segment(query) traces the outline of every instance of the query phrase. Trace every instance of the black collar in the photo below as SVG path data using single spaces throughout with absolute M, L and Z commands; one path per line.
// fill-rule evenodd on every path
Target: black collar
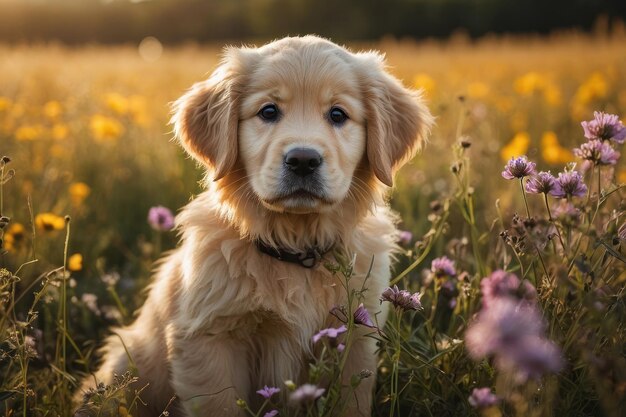
M 305 268 L 312 268 L 316 266 L 322 258 L 322 256 L 331 250 L 333 245 L 323 250 L 316 246 L 309 248 L 302 252 L 293 252 L 280 248 L 275 248 L 260 240 L 256 240 L 255 243 L 259 251 L 275 258 L 281 261 L 293 263 L 297 264 Z

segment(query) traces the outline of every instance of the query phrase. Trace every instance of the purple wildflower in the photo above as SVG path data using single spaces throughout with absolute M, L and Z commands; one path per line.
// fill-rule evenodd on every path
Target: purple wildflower
M 167 231 L 172 230 L 175 224 L 174 221 L 174 217 L 172 213 L 168 208 L 161 206 L 157 206 L 150 208 L 148 215 L 148 222 L 153 229 L 159 231 Z
M 482 279 L 480 283 L 482 297 L 483 307 L 487 308 L 494 299 L 515 294 L 521 284 L 518 278 L 515 274 L 509 273 L 503 270 L 496 270 L 490 274 L 490 276 Z
M 324 393 L 325 389 L 317 387 L 316 385 L 310 384 L 303 384 L 294 391 L 290 396 L 290 402 L 298 404 L 308 404 L 312 403 Z
M 581 145 L 580 148 L 574 148 L 574 154 L 579 158 L 590 161 L 596 165 L 615 165 L 620 156 L 619 152 L 613 149 L 609 143 L 595 139 L 587 142 Z
M 454 262 L 445 256 L 443 256 L 433 260 L 431 264 L 431 271 L 438 277 L 448 276 L 452 277 L 456 275 L 456 271 L 455 269 Z
M 507 164 L 506 164 L 502 173 L 503 178 L 511 180 L 516 178 L 520 179 L 527 176 L 533 175 L 537 172 L 535 171 L 536 163 L 528 161 L 527 156 L 522 156 L 515 158 L 511 158 Z
M 326 337 L 330 339 L 335 339 L 341 334 L 347 331 L 345 324 L 337 328 L 328 328 L 320 330 L 317 334 L 315 334 L 312 338 L 313 343 L 317 343 L 322 337 Z
M 466 345 L 471 357 L 475 359 L 481 359 L 488 356 L 493 356 L 497 367 L 502 370 L 513 372 L 517 378 L 523 381 L 529 378 L 537 378 L 547 372 L 556 372 L 561 369 L 562 362 L 558 348 L 551 342 L 543 337 L 545 326 L 536 305 L 517 301 L 510 297 L 501 297 L 493 300 L 488 309 L 483 308 L 475 321 L 471 324 L 466 333 Z
M 343 343 L 339 343 L 336 348 L 339 353 L 343 352 L 345 349 L 345 344 Z
M 475 359 L 481 359 L 489 355 L 505 356 L 511 352 L 513 347 L 528 337 L 534 337 L 540 334 L 544 328 L 541 316 L 536 308 L 532 305 L 518 302 L 510 297 L 500 297 L 492 300 L 488 308 L 481 310 L 476 321 L 469 327 L 466 333 L 466 344 L 471 357 Z
M 477 388 L 473 389 L 472 393 L 468 399 L 471 406 L 478 409 L 482 409 L 490 407 L 495 405 L 499 402 L 499 398 L 494 394 L 492 393 L 490 388 L 485 387 L 483 388 Z
M 594 114 L 594 120 L 581 122 L 583 128 L 585 137 L 591 140 L 612 140 L 621 145 L 626 139 L 626 129 L 617 115 L 614 115 L 596 111 Z
M 587 187 L 583 181 L 581 174 L 577 171 L 564 171 L 566 172 L 559 173 L 557 181 L 561 188 L 560 192 L 554 192 L 553 195 L 558 198 L 564 198 L 574 196 L 584 196 L 587 192 Z
M 526 192 L 534 194 L 541 194 L 539 193 L 556 195 L 557 194 L 562 193 L 561 187 L 554 176 L 549 172 L 542 171 L 528 179 L 525 184 L 525 188 Z
M 409 245 L 413 237 L 412 233 L 409 231 L 403 230 L 398 232 L 398 242 L 403 245 Z
M 395 306 L 405 310 L 417 310 L 422 309 L 420 298 L 420 294 L 418 293 L 411 294 L 409 291 L 403 290 L 399 290 L 395 284 L 393 288 L 389 287 L 384 290 L 380 299 L 381 303 L 385 301 L 391 302 Z
M 362 302 L 355 311 L 353 315 L 355 324 L 360 324 L 371 328 L 376 327 L 371 320 L 369 313 Z
M 561 370 L 563 365 L 563 360 L 559 350 L 552 342 L 539 336 L 527 338 L 517 345 L 512 347 L 511 351 L 506 355 L 502 355 L 498 358 L 500 369 L 514 370 L 518 379 L 523 382 L 529 379 L 538 379 L 544 374 L 548 372 L 557 372 Z
M 281 391 L 280 388 L 274 387 L 268 387 L 266 384 L 263 389 L 256 391 L 256 393 L 267 399 L 269 399 L 275 394 L 276 394 Z
M 274 409 L 275 410 L 271 410 L 265 413 L 263 417 L 274 417 L 278 415 L 278 410 Z

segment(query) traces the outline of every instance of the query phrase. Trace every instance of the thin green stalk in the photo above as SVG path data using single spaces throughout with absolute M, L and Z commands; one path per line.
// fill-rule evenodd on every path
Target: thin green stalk
M 531 217 L 527 200 L 526 193 L 524 187 L 523 178 L 524 177 L 520 178 L 520 185 L 523 197 L 526 210 L 527 216 L 529 219 Z
M 448 216 L 448 211 L 445 211 L 442 215 L 440 220 L 436 227 L 434 232 L 431 236 L 426 247 L 423 250 L 416 260 L 397 276 L 395 278 L 391 279 L 389 284 L 390 286 L 396 284 L 403 278 L 424 261 L 424 260 L 428 255 L 438 237 L 440 236 L 442 232 Z
M 28 387 L 27 380 L 28 366 L 28 362 L 27 353 L 24 349 L 20 362 L 21 366 L 22 379 L 23 389 L 23 417 L 27 417 L 27 409 Z M 21 331 L 22 342 L 25 350 L 26 349 L 25 344 L 25 339 L 24 335 Z
M 538 248 L 536 248 L 537 254 L 540 261 L 540 263 L 544 272 L 546 275 L 546 277 L 549 277 L 549 274 L 546 266 L 542 256 Z
M 61 270 L 62 277 L 61 294 L 59 302 L 60 303 L 58 315 L 58 324 L 60 327 L 57 343 L 57 350 L 60 343 L 60 351 L 58 349 L 56 355 L 57 359 L 57 365 L 64 376 L 66 373 L 66 364 L 67 352 L 66 353 L 67 338 L 67 264 L 70 234 L 71 230 L 70 221 L 69 217 L 66 217 L 66 232 L 64 248 L 64 255 L 63 266 Z M 65 413 L 67 410 L 66 404 L 67 388 L 67 383 L 64 377 L 61 380 L 61 410 Z
M 398 391 L 399 379 L 399 365 L 401 348 L 400 344 L 401 324 L 401 313 L 398 308 L 395 308 L 395 315 L 396 333 L 394 339 L 394 351 L 392 359 L 391 387 L 390 392 L 391 396 L 390 417 L 394 417 L 394 412 L 398 407 L 398 417 L 399 415 Z
M 107 287 L 107 291 L 111 296 L 112 297 L 124 320 L 127 318 L 128 313 L 113 286 L 112 285 Z
M 556 225 L 553 217 L 552 216 L 547 196 L 547 193 L 543 193 L 544 198 L 544 202 L 546 207 L 549 218 L 549 221 L 555 225 L 555 228 L 557 236 L 564 252 L 566 251 L 566 247 L 565 246 L 558 227 Z
M 601 168 L 599 164 L 597 167 L 598 171 L 597 182 L 598 190 L 598 194 L 596 207 L 596 211 L 598 211 L 600 207 L 601 201 Z
M 5 162 L 3 161 L 1 162 L 0 163 L 0 216 L 4 215 L 3 214 L 3 194 L 4 174 Z

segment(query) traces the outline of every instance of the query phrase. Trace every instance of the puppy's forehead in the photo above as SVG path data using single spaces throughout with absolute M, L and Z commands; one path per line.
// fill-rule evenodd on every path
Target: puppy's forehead
M 358 79 L 355 73 L 356 60 L 352 53 L 329 42 L 324 41 L 310 42 L 300 39 L 291 42 L 270 44 L 259 49 L 259 62 L 255 66 L 250 78 L 250 87 L 255 91 L 270 91 L 279 98 L 283 100 L 290 100 L 292 94 L 309 93 L 315 92 L 318 98 L 330 100 L 335 96 L 343 94 L 354 96 L 359 96 L 359 86 Z

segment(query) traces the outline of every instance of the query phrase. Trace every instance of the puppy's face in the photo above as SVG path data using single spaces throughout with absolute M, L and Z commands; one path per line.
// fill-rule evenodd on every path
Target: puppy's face
M 239 151 L 253 191 L 267 208 L 278 211 L 300 212 L 323 211 L 342 201 L 349 192 L 356 167 L 363 158 L 366 146 L 365 112 L 359 83 L 350 61 L 350 56 L 337 48 L 325 44 L 326 48 L 288 48 L 277 51 L 260 51 L 260 59 L 252 75 L 241 103 L 239 131 Z
M 280 212 L 307 213 L 328 211 L 346 199 L 352 189 L 363 186 L 355 183 L 355 169 L 361 168 L 391 187 L 394 172 L 414 153 L 431 124 L 432 118 L 417 93 L 407 89 L 385 71 L 382 56 L 372 52 L 355 54 L 328 41 L 309 35 L 302 38 L 286 38 L 259 48 L 237 48 L 227 50 L 224 62 L 208 80 L 197 84 L 175 103 L 173 121 L 176 133 L 185 148 L 212 171 L 214 180 L 227 180 L 241 165 L 245 171 L 245 181 L 254 195 L 267 209 Z

